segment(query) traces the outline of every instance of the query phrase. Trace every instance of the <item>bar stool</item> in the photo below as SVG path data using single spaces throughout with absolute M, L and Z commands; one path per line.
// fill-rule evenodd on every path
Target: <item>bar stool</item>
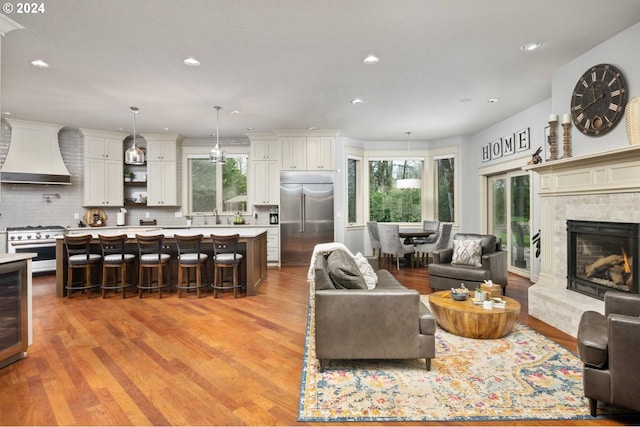
M 138 246 L 139 256 L 139 279 L 138 284 L 139 298 L 142 298 L 144 290 L 152 291 L 157 289 L 159 293 L 159 297 L 162 298 L 162 289 L 170 286 L 170 283 L 163 283 L 163 274 L 165 270 L 164 266 L 168 266 L 171 256 L 162 252 L 164 237 L 163 235 L 144 235 L 136 234 L 136 238 Z M 144 283 L 144 270 L 149 271 L 149 279 L 147 283 Z M 153 282 L 153 269 L 157 267 L 157 281 Z
M 202 277 L 202 266 L 207 263 L 208 255 L 201 252 L 201 246 L 204 235 L 201 234 L 197 235 L 174 235 L 177 244 L 178 252 L 178 279 L 177 283 L 178 295 L 180 299 L 182 290 L 190 291 L 196 289 L 198 299 L 202 288 L 207 286 L 207 284 L 202 284 L 201 275 Z M 190 271 L 195 269 L 196 273 L 196 281 L 195 285 L 191 285 L 190 278 Z M 183 269 L 186 269 L 186 286 L 183 282 Z
M 67 256 L 68 263 L 67 282 L 66 290 L 68 298 L 71 298 L 73 291 L 78 290 L 82 291 L 100 288 L 101 283 L 91 283 L 91 267 L 98 264 L 102 258 L 100 254 L 91 253 L 90 244 L 93 238 L 91 235 L 81 235 L 79 236 L 65 235 L 64 240 Z M 84 274 L 75 285 L 73 281 L 73 270 L 84 269 Z
M 105 298 L 107 289 L 116 292 L 121 289 L 123 298 L 126 298 L 126 288 L 136 287 L 135 282 L 127 283 L 127 265 L 136 263 L 136 255 L 130 253 L 126 253 L 125 248 L 127 237 L 126 233 L 118 235 L 98 235 L 100 241 L 103 261 L 101 290 L 102 298 Z M 108 269 L 114 270 L 114 283 L 109 286 L 108 279 Z M 118 269 L 120 269 L 120 281 L 117 276 Z
M 244 256 L 237 251 L 239 235 L 237 234 L 227 236 L 213 235 L 212 233 L 211 237 L 213 242 L 214 252 L 214 280 L 212 285 L 214 298 L 217 298 L 217 291 L 234 289 L 234 297 L 237 298 L 238 293 L 238 289 L 242 288 L 242 284 L 238 281 L 238 269 L 243 257 Z M 224 271 L 227 269 L 232 269 L 232 279 L 231 283 L 224 281 Z

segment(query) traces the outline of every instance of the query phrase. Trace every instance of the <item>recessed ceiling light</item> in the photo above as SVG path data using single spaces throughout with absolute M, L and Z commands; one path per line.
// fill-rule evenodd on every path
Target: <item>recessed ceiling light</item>
M 354 98 L 356 99 L 351 100 L 351 103 L 355 105 L 364 103 L 364 100 L 363 100 L 359 98 Z
M 251 127 L 247 127 L 246 129 L 247 131 L 251 131 L 254 129 Z
M 39 68 L 47 68 L 50 66 L 45 61 L 38 59 L 36 60 L 31 61 L 31 62 L 32 65 Z
M 499 102 L 499 99 L 497 98 L 491 98 L 487 100 L 487 103 L 491 103 L 490 104 Z
M 242 112 L 238 110 L 234 110 L 230 112 L 230 114 L 235 115 L 240 115 L 241 113 Z
M 369 54 L 368 56 L 363 59 L 363 61 L 364 63 L 369 65 L 378 63 L 380 60 L 378 57 L 372 54 Z
M 196 67 L 200 65 L 200 62 L 196 59 L 192 57 L 189 57 L 183 60 L 183 61 L 185 65 L 189 66 Z
M 519 49 L 526 52 L 530 52 L 535 50 L 541 47 L 544 44 L 541 42 L 531 42 L 523 44 Z
M 308 130 L 316 130 L 316 128 L 312 126 L 308 127 Z
M 171 128 L 165 127 L 164 130 L 166 132 L 168 132 L 170 129 Z
M 2 113 L 4 116 L 8 116 L 7 117 L 12 115 L 12 113 L 7 111 L 6 111 Z

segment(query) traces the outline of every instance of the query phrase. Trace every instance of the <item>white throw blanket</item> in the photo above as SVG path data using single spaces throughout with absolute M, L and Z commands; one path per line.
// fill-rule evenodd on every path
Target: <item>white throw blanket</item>
M 315 268 L 316 258 L 318 254 L 327 254 L 332 252 L 338 249 L 342 249 L 353 257 L 354 256 L 350 250 L 343 244 L 338 242 L 332 242 L 328 243 L 316 244 L 313 251 L 310 263 L 308 274 L 308 282 L 311 283 L 315 280 Z

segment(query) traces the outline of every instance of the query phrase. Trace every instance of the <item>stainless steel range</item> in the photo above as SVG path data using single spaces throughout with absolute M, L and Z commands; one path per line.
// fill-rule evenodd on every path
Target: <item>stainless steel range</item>
M 56 238 L 65 236 L 65 228 L 61 226 L 27 226 L 25 227 L 7 227 L 7 251 L 9 254 L 22 253 L 38 253 L 37 257 L 33 258 L 32 269 L 33 273 L 40 273 L 55 272 L 56 264 Z

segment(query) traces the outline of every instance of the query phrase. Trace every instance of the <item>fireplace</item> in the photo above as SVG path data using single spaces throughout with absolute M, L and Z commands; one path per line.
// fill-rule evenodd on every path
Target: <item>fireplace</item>
M 567 288 L 571 290 L 602 300 L 606 292 L 612 290 L 633 293 L 638 293 L 639 262 L 634 262 L 638 254 L 639 246 L 639 234 L 640 224 L 634 223 L 583 221 L 567 220 Z

